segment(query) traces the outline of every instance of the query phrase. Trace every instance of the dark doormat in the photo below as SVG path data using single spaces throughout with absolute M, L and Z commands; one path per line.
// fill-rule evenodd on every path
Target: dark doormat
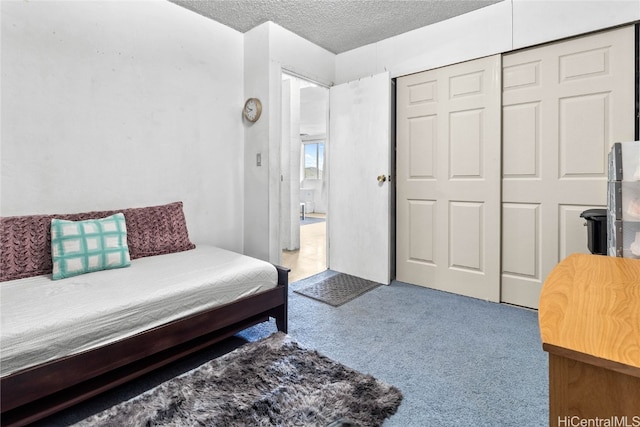
M 373 289 L 382 284 L 343 273 L 339 273 L 320 281 L 302 288 L 294 290 L 294 292 L 336 307 L 340 306 Z

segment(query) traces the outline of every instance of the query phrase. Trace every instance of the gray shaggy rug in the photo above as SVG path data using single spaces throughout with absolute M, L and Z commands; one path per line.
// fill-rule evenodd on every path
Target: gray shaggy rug
M 130 400 L 117 405 L 80 422 L 76 426 L 223 426 L 227 427 L 264 426 L 325 426 L 329 425 L 378 426 L 388 417 L 395 413 L 402 400 L 402 394 L 397 388 L 383 383 L 371 376 L 355 371 L 316 352 L 302 348 L 286 334 L 278 332 L 260 341 L 246 344 L 189 372 L 168 381 Z

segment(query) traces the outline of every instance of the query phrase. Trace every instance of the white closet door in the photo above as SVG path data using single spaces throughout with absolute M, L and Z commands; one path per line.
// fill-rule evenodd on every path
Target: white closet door
M 505 55 L 503 59 L 503 160 L 502 301 L 537 309 L 541 286 L 549 272 L 561 259 L 574 252 L 588 252 L 586 231 L 579 213 L 589 208 L 606 207 L 607 154 L 613 142 L 633 140 L 634 134 L 634 28 L 628 27 L 556 43 Z
M 500 125 L 501 57 L 497 55 L 399 78 L 397 82 L 397 262 L 397 280 L 492 301 L 500 301 L 500 165 Z
M 388 285 L 391 278 L 391 235 L 390 231 L 391 215 L 389 174 L 391 169 L 391 149 L 390 140 L 391 118 L 391 83 L 389 72 L 330 87 L 330 136 L 327 150 L 330 183 L 329 192 L 328 221 L 329 255 L 328 260 L 330 269 Z M 384 175 L 385 181 L 377 179 Z

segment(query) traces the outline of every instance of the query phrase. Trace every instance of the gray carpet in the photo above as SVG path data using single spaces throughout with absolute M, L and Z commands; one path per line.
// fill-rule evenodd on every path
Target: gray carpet
M 402 399 L 402 394 L 397 388 L 377 381 L 374 377 L 352 370 L 313 351 L 302 348 L 286 334 L 279 332 L 259 341 L 246 344 L 232 352 L 206 363 L 182 376 L 174 378 L 143 394 L 106 410 L 78 423 L 76 427 L 169 426 L 217 426 L 234 427 L 257 426 L 295 426 L 323 427 L 340 420 L 347 420 L 356 426 L 380 426 L 385 418 L 395 413 Z
M 301 288 L 297 288 L 294 292 L 325 303 L 335 307 L 340 306 L 377 287 L 382 284 L 343 273 L 339 273 L 328 277 L 320 276 L 317 282 L 313 283 Z
M 317 281 L 319 277 L 336 275 L 331 270 L 317 276 L 290 284 L 289 300 L 289 335 L 306 348 L 312 348 L 338 362 L 399 388 L 403 394 L 402 403 L 396 413 L 385 421 L 384 427 L 501 427 L 505 426 L 536 427 L 548 425 L 548 379 L 547 354 L 542 350 L 536 311 L 464 297 L 394 281 L 390 286 L 380 286 L 345 305 L 335 308 L 326 304 L 320 304 L 293 291 Z M 273 333 L 276 329 L 275 322 L 271 321 L 250 328 L 233 338 L 43 421 L 38 426 L 66 426 L 146 391 L 160 383 L 196 367 L 249 341 L 256 341 Z

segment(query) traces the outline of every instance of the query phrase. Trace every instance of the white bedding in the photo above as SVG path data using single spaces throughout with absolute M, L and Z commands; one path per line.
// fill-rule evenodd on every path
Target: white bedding
M 277 270 L 269 263 L 215 247 L 200 245 L 195 249 L 172 254 L 155 256 L 133 260 L 130 267 L 91 273 L 55 281 L 48 275 L 39 276 L 0 283 L 0 375 L 4 376 L 28 367 L 110 343 L 185 316 L 275 287 L 277 283 Z

